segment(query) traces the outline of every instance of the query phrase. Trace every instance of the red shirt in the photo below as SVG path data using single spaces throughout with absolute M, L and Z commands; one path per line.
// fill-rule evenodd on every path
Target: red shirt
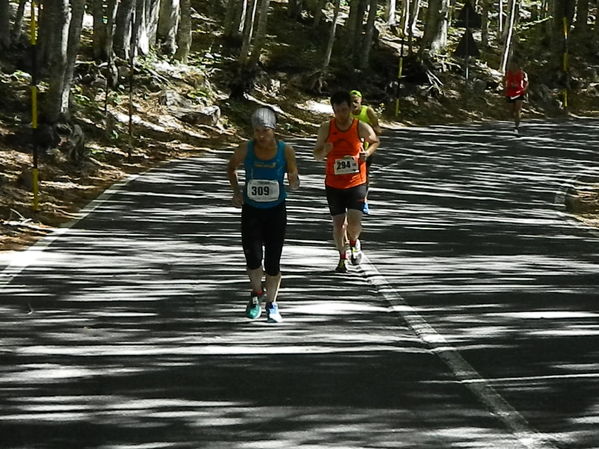
M 528 78 L 526 73 L 522 69 L 517 71 L 508 71 L 506 74 L 505 91 L 505 95 L 509 97 L 515 97 L 523 95 L 525 93 L 528 83 Z

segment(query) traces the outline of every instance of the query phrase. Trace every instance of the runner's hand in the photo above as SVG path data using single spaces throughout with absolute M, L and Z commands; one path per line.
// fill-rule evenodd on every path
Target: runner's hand
M 232 202 L 233 206 L 237 207 L 241 207 L 243 204 L 243 196 L 241 192 L 242 191 L 237 190 L 233 193 Z
M 359 159 L 361 162 L 365 162 L 368 156 L 368 154 L 366 150 L 362 149 L 359 154 Z
M 288 179 L 290 190 L 296 190 L 299 188 L 300 184 L 299 176 L 296 174 L 294 175 L 288 175 Z

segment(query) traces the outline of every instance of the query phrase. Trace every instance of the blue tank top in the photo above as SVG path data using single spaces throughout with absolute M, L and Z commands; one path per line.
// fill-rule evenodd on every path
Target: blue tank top
M 285 155 L 285 144 L 282 140 L 277 142 L 277 151 L 275 157 L 269 160 L 258 159 L 255 155 L 254 148 L 254 141 L 248 141 L 247 153 L 244 163 L 245 172 L 244 203 L 256 208 L 264 209 L 274 207 L 282 203 L 286 198 L 286 192 L 284 188 L 284 177 L 287 169 Z

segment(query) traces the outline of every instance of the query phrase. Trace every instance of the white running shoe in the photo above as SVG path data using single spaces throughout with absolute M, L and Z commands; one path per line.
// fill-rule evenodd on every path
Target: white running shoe
M 267 322 L 272 323 L 280 323 L 284 320 L 283 319 L 278 309 L 278 305 L 275 303 L 267 303 L 266 306 L 266 310 Z
M 361 262 L 363 254 L 362 254 L 360 241 L 356 240 L 355 246 L 351 247 L 350 252 L 351 250 L 350 259 L 352 265 L 359 265 Z

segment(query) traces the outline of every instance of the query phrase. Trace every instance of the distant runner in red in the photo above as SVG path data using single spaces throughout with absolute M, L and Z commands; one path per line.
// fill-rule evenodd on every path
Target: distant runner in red
M 518 135 L 521 116 L 522 104 L 528 89 L 529 84 L 528 77 L 526 73 L 517 62 L 512 60 L 509 65 L 504 80 L 504 90 L 506 98 L 510 106 L 510 110 L 514 121 L 515 127 L 514 131 Z

